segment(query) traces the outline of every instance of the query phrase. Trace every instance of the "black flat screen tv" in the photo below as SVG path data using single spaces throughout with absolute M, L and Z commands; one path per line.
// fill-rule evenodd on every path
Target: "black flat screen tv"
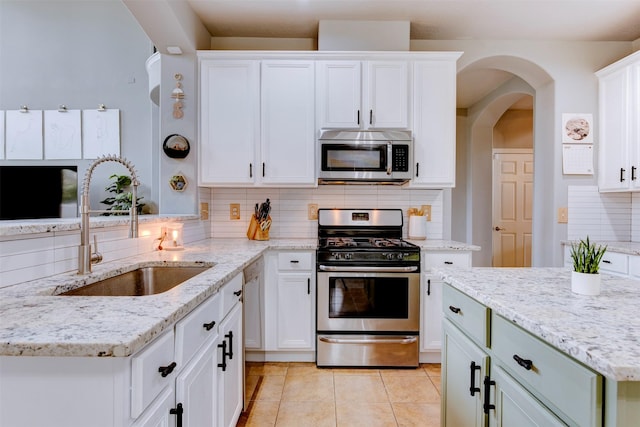
M 77 166 L 0 166 L 0 220 L 39 219 L 78 217 L 78 181 Z

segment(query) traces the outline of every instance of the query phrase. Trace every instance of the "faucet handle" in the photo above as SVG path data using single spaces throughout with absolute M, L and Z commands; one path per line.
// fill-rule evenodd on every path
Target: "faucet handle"
M 99 263 L 102 261 L 103 257 L 98 251 L 97 235 L 95 233 L 94 235 L 94 243 L 93 252 L 91 255 L 91 263 L 94 264 Z

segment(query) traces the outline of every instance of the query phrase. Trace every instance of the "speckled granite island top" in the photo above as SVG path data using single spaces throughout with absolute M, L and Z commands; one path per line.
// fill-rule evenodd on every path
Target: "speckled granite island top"
M 565 268 L 490 268 L 452 269 L 440 268 L 437 272 L 442 276 L 444 281 L 488 307 L 494 312 L 519 325 L 526 330 L 607 377 L 617 381 L 640 381 L 640 281 L 602 274 L 601 295 L 595 296 L 582 296 L 571 292 L 570 270 Z
M 185 316 L 208 297 L 218 292 L 220 288 L 269 248 L 303 250 L 316 250 L 316 239 L 257 241 L 239 240 L 208 240 L 198 244 L 193 244 L 183 251 L 159 251 L 124 260 L 93 265 L 93 272 L 87 276 L 79 276 L 74 272 L 19 284 L 0 290 L 0 355 L 19 356 L 129 356 L 143 347 L 175 322 Z M 161 294 L 137 297 L 57 296 L 62 291 L 80 286 L 85 282 L 99 280 L 140 266 L 155 265 L 163 263 L 176 263 L 180 265 L 192 265 L 196 263 L 215 264 L 212 268 Z
M 79 276 L 74 272 L 53 276 L 49 278 L 20 283 L 0 290 L 0 356 L 124 357 L 135 353 L 213 294 L 268 249 L 289 250 L 316 250 L 317 239 L 273 239 L 269 241 L 250 241 L 246 239 L 221 239 L 204 241 L 188 245 L 184 251 L 158 251 L 123 260 L 95 264 L 91 275 Z M 180 265 L 215 264 L 212 268 L 161 294 L 138 297 L 57 296 L 63 291 L 140 267 L 168 263 Z M 431 240 L 426 250 L 473 249 L 457 242 Z

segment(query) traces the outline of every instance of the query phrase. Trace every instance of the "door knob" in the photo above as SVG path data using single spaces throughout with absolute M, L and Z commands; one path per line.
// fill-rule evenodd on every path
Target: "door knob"
M 493 229 L 496 231 L 500 231 L 505 230 L 505 229 L 498 226 L 497 226 Z

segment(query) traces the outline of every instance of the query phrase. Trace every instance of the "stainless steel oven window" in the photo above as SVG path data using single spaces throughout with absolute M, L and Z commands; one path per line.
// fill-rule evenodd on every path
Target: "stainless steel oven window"
M 373 273 L 351 272 L 317 272 L 317 326 L 319 331 L 363 332 L 370 331 L 419 331 L 420 273 Z
M 372 277 L 368 278 L 358 277 L 344 277 L 340 276 L 329 278 L 329 318 L 350 318 L 407 319 L 409 312 L 409 301 L 408 297 L 409 289 L 408 279 L 404 277 Z

